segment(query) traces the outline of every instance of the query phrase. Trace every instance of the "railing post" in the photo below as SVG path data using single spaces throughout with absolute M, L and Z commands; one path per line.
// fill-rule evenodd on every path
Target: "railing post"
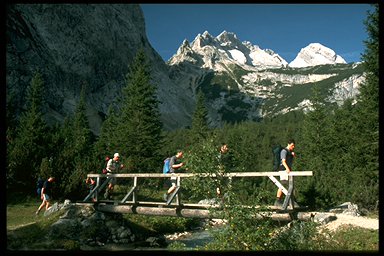
M 132 197 L 133 203 L 135 204 L 137 203 L 137 199 L 136 188 L 133 192 Z M 137 186 L 137 178 L 139 177 L 135 176 L 134 178 L 134 182 L 133 182 L 134 184 L 133 185 L 135 189 Z
M 293 193 L 294 187 L 293 176 L 289 175 L 288 178 L 289 181 L 288 192 L 286 196 L 283 204 L 282 209 L 285 210 L 287 209 L 288 204 L 293 208 L 294 208 L 293 199 Z
M 179 192 L 177 192 L 176 197 L 176 204 L 179 205 L 180 205 L 180 200 L 181 198 L 179 196 Z M 181 183 L 181 177 L 177 177 L 177 187 L 179 187 L 180 189 Z

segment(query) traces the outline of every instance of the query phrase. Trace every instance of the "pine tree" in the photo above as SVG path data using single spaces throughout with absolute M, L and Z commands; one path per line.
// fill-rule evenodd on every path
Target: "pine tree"
M 73 165 L 73 170 L 69 173 L 65 188 L 65 193 L 76 193 L 80 187 L 87 174 L 91 171 L 92 168 L 90 158 L 91 160 L 91 150 L 92 146 L 91 133 L 89 126 L 89 122 L 86 113 L 86 107 L 85 94 L 87 86 L 84 82 L 80 95 L 80 98 L 75 110 L 72 127 L 72 145 L 70 145 L 69 157 L 70 165 Z
M 162 124 L 160 118 L 159 103 L 156 92 L 156 86 L 151 83 L 150 69 L 145 55 L 143 49 L 140 49 L 137 54 L 132 64 L 126 77 L 127 83 L 122 92 L 123 99 L 121 108 L 121 112 L 116 129 L 119 140 L 119 149 L 117 150 L 122 156 L 126 158 L 123 162 L 127 167 L 127 171 L 134 172 L 159 172 L 162 167 L 162 158 L 159 152 L 161 145 L 162 138 L 161 134 L 162 128 Z
M 64 196 L 78 200 L 80 195 L 79 193 L 86 174 L 91 172 L 94 168 L 91 151 L 92 147 L 92 135 L 89 126 L 89 122 L 86 113 L 86 104 L 85 100 L 86 84 L 83 83 L 78 103 L 73 116 L 67 116 L 64 120 L 63 125 L 54 129 L 53 139 L 52 143 L 55 147 L 55 151 L 51 153 L 53 174 L 59 182 L 57 182 L 56 188 L 61 192 L 59 196 Z
M 332 149 L 330 148 L 331 142 L 329 120 L 329 111 L 326 107 L 324 101 L 321 97 L 320 90 L 316 85 L 313 89 L 313 94 L 311 100 L 313 109 L 306 114 L 303 121 L 301 141 L 296 143 L 300 143 L 300 149 L 303 153 L 300 160 L 302 169 L 313 171 L 314 175 L 313 180 L 307 180 L 307 189 L 311 189 L 313 185 L 319 194 L 317 198 L 312 197 L 313 192 L 306 196 L 306 205 L 316 205 L 316 207 L 320 207 L 327 201 L 330 196 L 329 192 L 326 188 L 332 183 L 333 175 L 329 173 L 329 163 L 330 165 L 329 157 L 332 157 Z M 304 187 L 302 190 L 305 195 Z
M 379 5 L 375 4 L 373 12 L 369 12 L 365 23 L 368 34 L 368 39 L 364 41 L 366 48 L 362 58 L 366 76 L 366 81 L 360 87 L 360 93 L 358 97 L 357 108 L 357 121 L 355 125 L 356 134 L 355 135 L 358 140 L 356 142 L 356 151 L 358 155 L 354 157 L 359 159 L 354 168 L 354 172 L 360 174 L 360 192 L 356 192 L 356 197 L 359 197 L 359 201 L 366 207 L 374 208 L 379 197 L 379 107 Z
M 47 131 L 47 125 L 43 117 L 42 110 L 43 103 L 44 82 L 41 73 L 37 71 L 32 78 L 31 83 L 27 90 L 26 101 L 26 110 L 21 115 L 15 136 L 12 141 L 9 141 L 7 151 L 7 186 L 11 187 L 18 184 L 18 190 L 26 189 L 30 189 L 35 186 L 35 182 L 41 162 L 46 153 Z M 23 187 L 19 185 L 23 183 Z
M 200 89 L 197 94 L 197 98 L 195 108 L 192 119 L 192 123 L 191 132 L 192 141 L 196 142 L 201 140 L 202 139 L 206 139 L 209 131 L 208 124 L 208 113 L 207 109 L 205 105 L 205 98 L 204 93 Z
M 93 152 L 94 159 L 97 159 L 99 166 L 99 170 L 105 168 L 105 158 L 107 157 L 111 158 L 113 154 L 119 150 L 119 146 L 120 144 L 117 132 L 116 132 L 118 117 L 115 108 L 111 105 L 108 110 L 107 117 L 102 124 L 99 136 L 95 144 L 93 149 L 94 153 Z

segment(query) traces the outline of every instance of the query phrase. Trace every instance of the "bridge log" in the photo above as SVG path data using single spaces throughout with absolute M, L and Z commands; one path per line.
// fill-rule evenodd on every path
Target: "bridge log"
M 106 205 L 100 204 L 94 207 L 98 210 L 103 212 L 120 213 L 129 213 L 145 215 L 162 216 L 184 217 L 201 218 L 213 218 L 217 217 L 212 214 L 209 210 L 203 209 L 188 209 L 169 207 L 171 208 L 165 207 L 149 207 L 130 205 Z
M 220 211 L 212 211 L 205 209 L 188 209 L 184 208 L 160 206 L 156 207 L 141 206 L 129 205 L 117 205 L 103 204 L 94 205 L 96 209 L 103 212 L 118 213 L 126 214 L 126 213 L 146 215 L 159 216 L 184 217 L 199 218 L 208 219 L 215 218 L 219 218 Z M 308 221 L 313 218 L 313 214 L 306 212 L 261 212 L 253 216 L 258 219 L 269 218 L 275 221 L 291 221 L 295 219 L 298 220 Z

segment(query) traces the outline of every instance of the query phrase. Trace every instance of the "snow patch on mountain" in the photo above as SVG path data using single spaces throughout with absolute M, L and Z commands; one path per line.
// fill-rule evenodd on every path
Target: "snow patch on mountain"
M 346 64 L 346 61 L 342 57 L 338 55 L 330 48 L 326 47 L 319 43 L 311 43 L 306 47 L 301 49 L 297 56 L 293 61 L 289 63 L 289 67 L 298 68 L 312 66 L 328 64 L 335 64 L 339 63 Z
M 245 55 L 240 51 L 236 49 L 232 49 L 234 50 L 229 50 L 230 56 L 239 63 L 242 64 L 246 64 L 247 59 Z

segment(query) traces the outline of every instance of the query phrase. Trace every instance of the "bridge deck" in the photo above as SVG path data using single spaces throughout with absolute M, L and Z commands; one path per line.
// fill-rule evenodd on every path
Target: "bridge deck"
M 98 210 L 106 212 L 134 213 L 135 214 L 185 217 L 212 218 L 212 213 L 211 209 L 223 207 L 218 204 L 210 205 L 211 204 L 182 203 L 178 192 L 181 187 L 181 178 L 187 178 L 196 176 L 202 179 L 216 177 L 216 174 L 198 173 L 175 173 L 171 174 L 151 173 L 126 173 L 122 174 L 112 174 L 108 175 L 100 174 L 87 174 L 88 177 L 97 178 L 96 186 L 82 202 L 89 202 L 92 197 L 97 201 L 93 203 Z M 293 176 L 312 176 L 312 172 L 308 171 L 292 172 L 287 175 L 284 170 L 279 172 L 255 172 L 225 173 L 220 176 L 225 177 L 230 179 L 234 178 L 249 177 L 259 177 L 266 176 L 270 178 L 277 187 L 281 188 L 286 197 L 282 207 L 270 206 L 256 206 L 254 207 L 273 212 L 291 213 L 306 209 L 305 207 L 294 207 L 293 187 Z M 138 185 L 137 178 L 166 178 L 168 177 L 176 177 L 177 181 L 177 187 L 174 193 L 171 194 L 167 202 L 137 201 Z M 98 197 L 102 190 L 107 185 L 108 181 L 111 177 L 122 178 L 133 178 L 133 186 L 121 200 L 100 200 Z M 284 176 L 288 176 L 289 184 L 288 190 L 273 176 Z M 101 185 L 101 178 L 106 178 L 104 182 Z M 251 208 L 253 206 L 243 206 Z

